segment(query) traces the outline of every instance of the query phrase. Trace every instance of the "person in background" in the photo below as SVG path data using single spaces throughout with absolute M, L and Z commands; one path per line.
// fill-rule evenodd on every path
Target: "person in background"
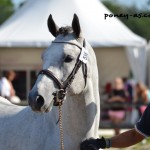
M 20 101 L 19 97 L 16 96 L 14 87 L 13 86 L 12 82 L 15 78 L 16 77 L 16 73 L 13 71 L 7 71 L 0 81 L 0 95 L 5 98 L 12 102 L 13 103 L 20 103 Z
M 124 88 L 123 80 L 122 79 L 118 77 L 119 78 L 116 78 L 114 82 L 114 86 L 110 94 L 109 93 L 108 105 L 110 104 L 111 106 L 110 111 L 109 109 L 108 114 L 109 116 L 111 121 L 115 128 L 115 133 L 116 135 L 119 134 L 119 126 L 125 118 L 125 103 L 127 100 L 127 94 Z
M 112 147 L 115 148 L 125 148 L 136 144 L 140 142 L 144 139 L 148 137 L 150 137 L 150 104 L 148 104 L 148 105 L 142 116 L 138 122 L 136 124 L 134 128 L 118 135 L 108 139 L 103 137 L 99 139 L 92 139 L 94 138 L 87 139 L 81 143 L 80 148 L 82 150 L 99 150 L 101 148 L 103 149 Z
M 150 102 L 150 91 L 143 83 L 139 82 L 135 85 L 135 94 L 134 103 L 138 105 L 137 108 L 139 112 L 140 116 L 142 115 L 146 108 L 148 103 Z
M 128 102 L 131 103 L 133 102 L 133 86 L 130 82 L 132 81 L 128 80 L 128 78 L 124 77 L 122 79 L 124 83 L 124 87 L 125 89 L 128 93 Z

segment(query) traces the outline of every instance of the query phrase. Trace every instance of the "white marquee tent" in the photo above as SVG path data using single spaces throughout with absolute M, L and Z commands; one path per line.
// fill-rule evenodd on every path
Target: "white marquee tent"
M 145 40 L 140 37 L 132 32 L 122 23 L 118 19 L 114 18 L 110 18 L 104 19 L 104 14 L 110 14 L 111 12 L 101 3 L 97 0 L 41 0 L 28 0 L 26 4 L 20 9 L 1 26 L 0 35 L 0 46 L 34 46 L 32 47 L 39 46 L 45 46 L 49 45 L 49 41 L 53 40 L 53 37 L 48 33 L 47 26 L 47 19 L 50 13 L 52 14 L 58 25 L 62 26 L 63 25 L 70 25 L 75 12 L 79 16 L 84 35 L 87 39 L 94 47 L 105 46 L 141 46 L 145 44 Z
M 112 13 L 98 0 L 27 0 L 27 2 L 12 15 L 0 28 L 0 52 L 3 48 L 7 49 L 11 48 L 14 49 L 20 48 L 24 49 L 27 48 L 31 49 L 47 47 L 54 38 L 49 34 L 47 27 L 47 19 L 50 13 L 52 14 L 54 19 L 58 26 L 70 25 L 73 17 L 73 14 L 76 13 L 80 19 L 81 27 L 86 38 L 94 48 L 97 54 L 98 64 L 103 64 L 98 61 L 102 56 L 98 55 L 99 51 L 103 48 L 105 50 L 106 48 L 113 49 L 123 48 L 128 59 L 131 69 L 136 80 L 139 80 L 145 82 L 145 68 L 146 64 L 145 57 L 145 52 L 144 48 L 146 44 L 145 40 L 131 31 L 120 21 L 115 17 L 104 19 L 104 15 Z M 105 72 L 107 73 L 101 76 L 106 77 L 106 74 L 111 74 L 111 72 L 104 71 L 105 67 L 103 67 L 102 74 Z M 115 56 L 116 60 L 118 55 L 116 52 Z M 101 67 L 98 68 L 101 69 Z
M 147 61 L 148 59 L 147 64 L 147 76 L 148 86 L 150 89 L 150 40 L 146 48 L 148 56 L 147 54 Z

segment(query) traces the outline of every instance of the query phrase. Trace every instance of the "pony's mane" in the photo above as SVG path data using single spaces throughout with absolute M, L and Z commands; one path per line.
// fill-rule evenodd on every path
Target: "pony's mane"
M 65 36 L 70 33 L 72 33 L 73 30 L 72 27 L 68 26 L 64 27 L 59 28 L 59 30 L 58 34 L 63 34 Z

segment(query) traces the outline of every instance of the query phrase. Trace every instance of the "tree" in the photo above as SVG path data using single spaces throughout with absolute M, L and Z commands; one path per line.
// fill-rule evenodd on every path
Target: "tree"
M 0 26 L 11 14 L 12 16 L 12 14 L 14 11 L 14 6 L 11 0 L 0 0 Z
M 119 19 L 129 28 L 135 33 L 147 39 L 148 40 L 150 40 L 150 33 L 149 29 L 150 23 L 150 11 L 146 10 L 140 10 L 134 6 L 122 6 L 121 4 L 113 3 L 109 1 L 103 1 L 103 4 L 111 11 L 113 12 L 111 13 L 118 14 L 125 14 L 132 15 L 134 16 L 130 16 L 128 19 L 124 17 L 120 18 L 117 19 Z M 146 14 L 149 17 L 145 17 L 142 15 Z

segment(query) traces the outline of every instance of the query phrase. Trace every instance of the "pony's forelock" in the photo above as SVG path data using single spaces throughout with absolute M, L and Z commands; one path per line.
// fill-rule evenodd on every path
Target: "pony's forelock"
M 68 34 L 73 32 L 73 31 L 72 27 L 68 26 L 64 27 L 59 28 L 58 36 L 60 34 L 61 34 L 65 36 L 68 35 Z

